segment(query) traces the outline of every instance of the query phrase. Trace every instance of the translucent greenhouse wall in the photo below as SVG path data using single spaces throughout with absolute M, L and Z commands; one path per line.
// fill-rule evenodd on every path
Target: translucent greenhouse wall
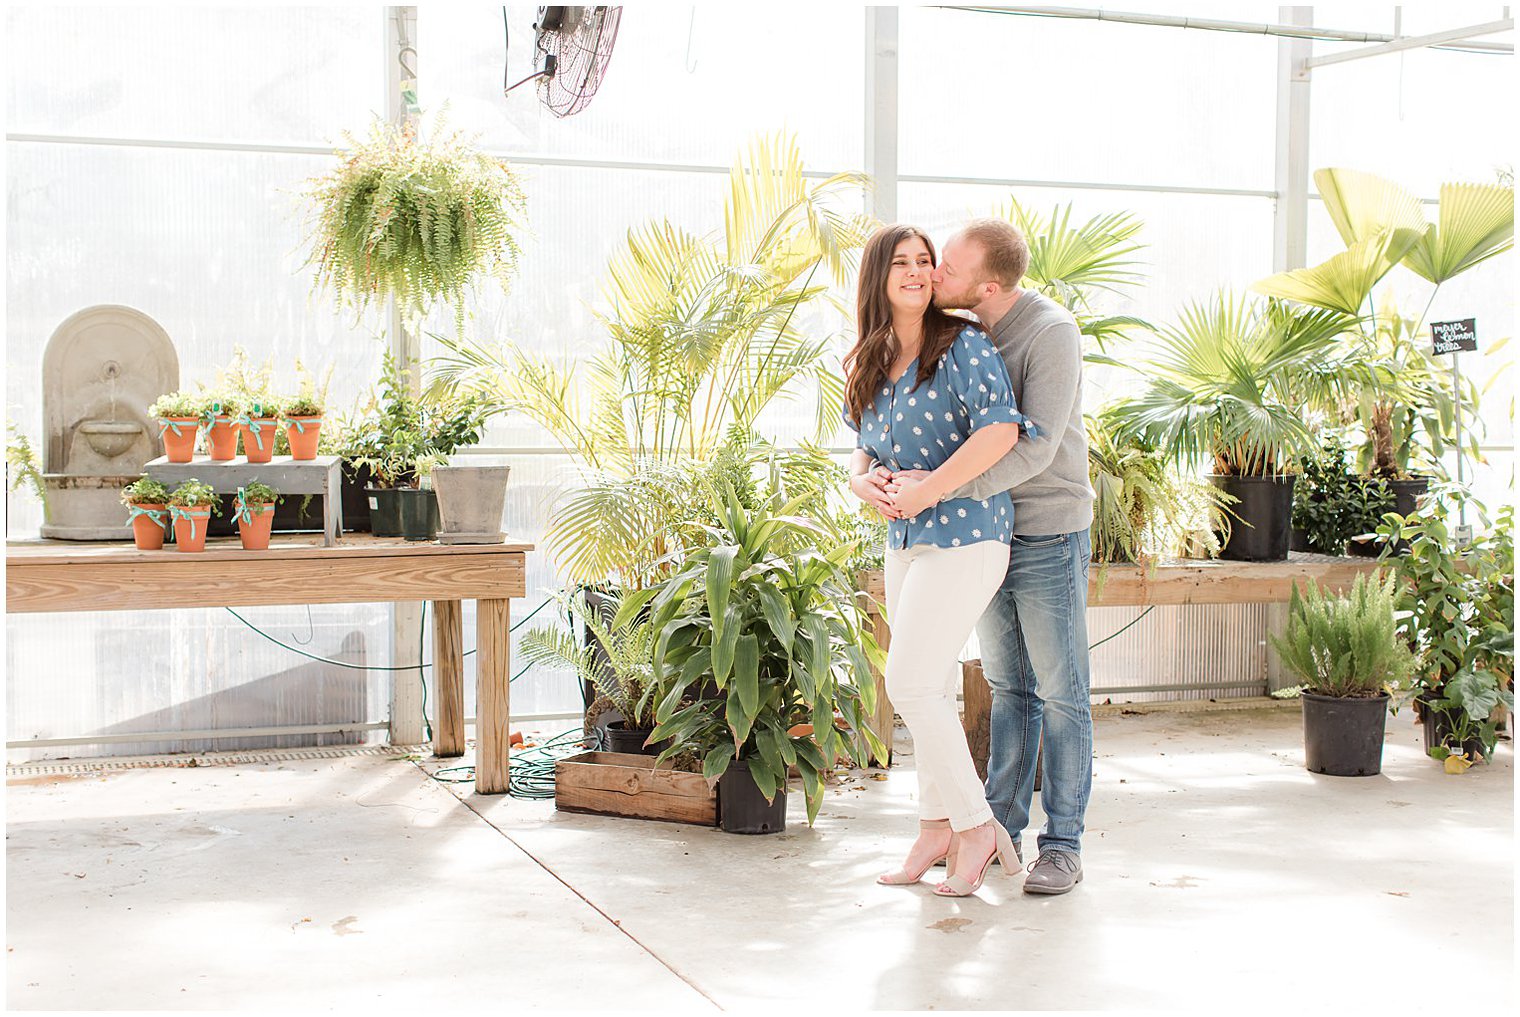
M 160 321 L 178 347 L 184 384 L 207 380 L 238 344 L 287 370 L 297 357 L 318 374 L 332 367 L 332 402 L 347 406 L 375 379 L 384 342 L 378 313 L 356 320 L 309 290 L 296 192 L 331 163 L 330 148 L 386 107 L 387 33 L 382 8 L 32 8 L 8 9 L 7 416 L 35 438 L 41 422 L 40 365 L 46 339 L 69 314 L 94 303 L 128 303 Z M 960 219 L 991 212 L 1011 196 L 1040 210 L 1071 202 L 1076 217 L 1127 210 L 1145 221 L 1147 283 L 1104 307 L 1161 321 L 1222 285 L 1239 290 L 1272 271 L 1277 43 L 1262 37 L 906 8 L 900 14 L 898 215 L 944 237 Z M 754 136 L 785 129 L 797 134 L 811 170 L 836 171 L 864 166 L 866 19 L 861 9 L 820 5 L 805 13 L 760 4 L 628 7 L 605 88 L 584 114 L 558 121 L 539 108 L 529 87 L 503 100 L 501 8 L 454 4 L 421 6 L 417 45 L 421 101 L 517 164 L 525 176 L 533 234 L 511 293 L 483 286 L 473 303 L 472 333 L 562 355 L 586 356 L 603 342 L 592 313 L 607 260 L 632 226 L 657 217 L 699 230 L 720 229 L 726 165 Z M 154 731 L 385 721 L 391 674 L 315 664 L 260 638 L 224 612 L 211 610 L 7 618 L 7 740 Z M 1512 84 L 1513 58 L 1422 51 L 1324 68 L 1314 75 L 1310 166 L 1349 165 L 1393 177 L 1429 199 L 1446 179 L 1488 179 L 1511 158 L 1498 113 Z M 1195 697 L 1257 692 L 1265 662 L 1262 608 L 1164 608 L 1095 654 L 1095 687 L 1193 682 Z M 514 464 L 506 524 L 513 538 L 539 541 L 552 496 L 572 480 L 569 459 L 527 419 L 496 420 L 482 445 Z M 387 607 L 254 608 L 241 613 L 274 636 L 316 655 L 390 665 Z M 1513 321 L 1512 253 L 1448 285 L 1430 316 L 1477 317 L 1486 343 Z M 1494 501 L 1513 496 L 1513 435 L 1507 395 L 1484 404 L 1488 464 L 1477 484 Z M 572 714 L 580 693 L 565 674 L 528 672 L 513 687 L 514 714 Z M 12 759 L 314 742 L 315 736 L 12 750 Z M 535 554 L 517 618 L 559 584 L 550 560 Z M 779 439 L 804 435 L 812 406 L 780 405 L 765 421 Z M 512 7 L 512 72 L 526 72 L 533 7 Z M 34 534 L 41 509 L 23 493 L 8 496 L 8 536 Z M 1310 263 L 1337 249 L 1323 210 L 1310 203 Z M 1407 32 L 1489 19 L 1491 10 L 1445 11 Z M 1095 610 L 1094 639 L 1120 629 L 1137 611 Z M 1122 389 L 1123 378 L 1092 372 L 1088 408 Z M 1275 22 L 1277 7 L 1231 8 L 1233 18 Z M 1412 275 L 1399 284 L 1411 306 L 1429 294 Z M 811 326 L 837 332 L 848 322 L 820 314 Z M 473 665 L 467 657 L 466 712 L 473 714 Z M 1476 355 L 1470 370 L 1490 374 L 1497 359 Z

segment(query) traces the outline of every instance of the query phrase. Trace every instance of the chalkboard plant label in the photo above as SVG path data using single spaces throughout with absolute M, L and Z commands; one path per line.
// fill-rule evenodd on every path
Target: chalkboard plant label
M 1433 350 L 1435 355 L 1463 352 L 1476 352 L 1477 346 L 1475 319 L 1470 318 L 1458 320 L 1431 323 L 1431 331 L 1434 345 Z

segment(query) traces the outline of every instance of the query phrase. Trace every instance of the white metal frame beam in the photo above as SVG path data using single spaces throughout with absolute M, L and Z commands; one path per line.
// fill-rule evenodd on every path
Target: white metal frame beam
M 1306 37 L 1284 35 L 1278 40 L 1276 138 L 1274 156 L 1274 184 L 1275 190 L 1273 258 L 1274 273 L 1304 267 L 1306 263 L 1311 97 L 1311 78 L 1304 64 L 1311 51 L 1311 41 Z M 1280 7 L 1279 18 L 1295 26 L 1312 26 L 1312 8 L 1305 6 Z
M 1419 36 L 1397 38 L 1387 42 L 1339 53 L 1310 57 L 1305 61 L 1309 69 L 1414 49 L 1436 47 L 1461 41 L 1483 35 L 1514 30 L 1514 19 L 1506 19 Z M 1505 49 L 1510 52 L 1514 51 L 1512 46 Z
M 899 10 L 894 6 L 870 6 L 865 8 L 865 114 L 864 134 L 866 171 L 874 179 L 874 186 L 868 196 L 869 212 L 885 223 L 897 221 L 898 159 L 898 80 Z

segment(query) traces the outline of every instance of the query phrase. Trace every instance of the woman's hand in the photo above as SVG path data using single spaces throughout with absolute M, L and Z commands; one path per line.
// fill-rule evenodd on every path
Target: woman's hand
M 927 481 L 929 474 L 922 471 L 911 471 L 917 476 L 909 476 L 901 472 L 893 475 L 892 481 L 887 487 L 886 495 L 897 510 L 902 516 L 910 518 L 918 515 L 938 502 L 939 498 Z
M 884 466 L 878 466 L 868 472 L 852 476 L 850 480 L 851 491 L 858 498 L 875 509 L 885 518 L 890 520 L 902 518 L 901 514 L 885 491 L 886 486 L 893 476 Z

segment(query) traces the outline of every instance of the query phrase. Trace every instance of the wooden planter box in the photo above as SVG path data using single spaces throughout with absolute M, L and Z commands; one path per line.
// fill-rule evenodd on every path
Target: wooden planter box
M 555 803 L 558 810 L 713 826 L 718 824 L 717 791 L 699 774 L 672 770 L 667 764 L 652 768 L 653 756 L 608 752 L 586 752 L 555 761 Z

